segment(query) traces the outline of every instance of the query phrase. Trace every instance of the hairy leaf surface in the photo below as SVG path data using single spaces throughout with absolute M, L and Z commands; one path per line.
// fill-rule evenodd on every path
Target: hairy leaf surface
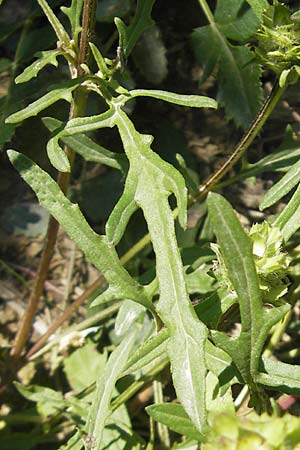
M 128 298 L 143 303 L 149 307 L 150 305 L 146 295 L 141 286 L 133 280 L 121 264 L 114 248 L 108 241 L 106 237 L 96 234 L 87 223 L 77 204 L 71 203 L 64 195 L 58 186 L 52 178 L 29 159 L 15 151 L 9 149 L 8 153 L 11 161 L 24 179 L 36 193 L 41 205 L 45 207 L 56 219 L 82 250 L 86 256 L 104 275 L 110 285 L 109 289 L 113 292 L 114 298 Z
M 230 338 L 224 332 L 212 331 L 214 342 L 230 354 L 245 381 L 255 390 L 254 382 L 258 371 L 258 367 L 264 343 L 272 326 L 281 319 L 290 307 L 285 305 L 268 310 L 263 307 L 262 299 L 252 251 L 252 245 L 250 239 L 243 230 L 232 208 L 224 198 L 217 194 L 209 194 L 208 205 L 210 218 L 233 286 L 237 294 L 240 308 L 242 330 L 238 337 Z
M 86 425 L 86 431 L 89 436 L 93 436 L 95 439 L 95 445 L 92 446 L 97 450 L 101 450 L 102 436 L 106 420 L 107 420 L 111 413 L 110 404 L 115 387 L 116 382 L 121 375 L 122 372 L 134 343 L 134 335 L 131 334 L 124 338 L 122 342 L 113 352 L 110 356 L 103 372 L 99 376 L 97 384 L 95 396 L 90 412 Z
M 37 76 L 40 71 L 47 65 L 50 64 L 56 67 L 58 66 L 57 56 L 64 54 L 59 50 L 47 50 L 49 51 L 44 51 L 37 55 L 39 58 L 35 61 L 29 66 L 15 79 L 15 83 L 17 84 L 26 82 Z

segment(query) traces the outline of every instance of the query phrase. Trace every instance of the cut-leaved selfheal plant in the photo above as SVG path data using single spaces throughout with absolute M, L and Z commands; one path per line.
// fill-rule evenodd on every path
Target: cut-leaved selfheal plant
M 59 224 L 99 273 L 99 278 L 24 356 L 24 350 L 47 271 L 42 268 L 37 278 L 39 289 L 35 289 L 12 349 L 10 363 L 13 367 L 51 352 L 52 371 L 62 364 L 64 382 L 69 388 L 68 396 L 54 388 L 57 384 L 16 383 L 15 388 L 29 401 L 35 403 L 41 421 L 55 437 L 64 429 L 61 449 L 153 449 L 159 440 L 162 448 L 217 448 L 223 441 L 228 446 L 243 445 L 245 429 L 252 430 L 254 421 L 260 423 L 266 450 L 272 441 L 258 414 L 268 412 L 271 416 L 276 409 L 269 390 L 298 395 L 300 391 L 300 367 L 271 357 L 269 344 L 291 315 L 290 287 L 294 286 L 290 266 L 297 264 L 288 253 L 288 244 L 300 226 L 299 187 L 281 212 L 246 231 L 241 225 L 233 207 L 221 193 L 213 192 L 222 188 L 222 178 L 244 154 L 260 131 L 288 85 L 295 82 L 298 74 L 298 21 L 289 9 L 277 1 L 218 0 L 213 14 L 205 0 L 198 2 L 209 24 L 194 31 L 192 40 L 197 59 L 203 70 L 202 82 L 218 69 L 218 97 L 229 117 L 246 130 L 240 142 L 222 165 L 197 187 L 198 174 L 189 169 L 180 155 L 182 173 L 156 151 L 157 141 L 136 122 L 133 112 L 137 99 L 143 98 L 180 111 L 198 107 L 210 114 L 219 107 L 216 99 L 196 92 L 179 93 L 161 89 L 141 89 L 134 86 L 131 63 L 141 64 L 141 49 L 134 55 L 135 46 L 155 38 L 165 59 L 158 27 L 153 18 L 154 0 L 138 0 L 134 9 L 131 2 L 100 2 L 97 11 L 95 0 L 75 0 L 58 10 L 45 0 L 38 0 L 56 35 L 58 47 L 38 53 L 38 58 L 15 78 L 18 85 L 39 77 L 49 65 L 58 68 L 63 57 L 67 63 L 70 79 L 63 79 L 18 111 L 14 111 L 5 119 L 8 125 L 19 124 L 39 115 L 51 134 L 46 145 L 49 162 L 59 173 L 57 181 L 29 157 L 14 149 L 7 152 L 11 162 L 35 193 L 40 203 L 51 214 L 45 248 L 42 257 L 43 267 L 49 266 Z M 103 227 L 93 227 L 68 191 L 76 153 L 88 162 L 99 163 L 119 172 L 119 198 L 110 209 Z M 267 192 L 260 205 L 261 209 L 272 206 L 300 183 L 299 162 L 290 160 L 289 148 L 282 149 L 250 166 L 245 160 L 240 173 L 243 178 L 271 170 L 286 170 L 285 175 Z M 150 425 L 145 432 L 136 427 L 131 398 L 142 390 L 147 392 L 146 400 L 141 400 L 150 418 Z M 76 308 L 89 298 L 89 308 L 84 321 L 47 340 Z M 119 252 L 138 216 L 143 218 L 147 233 L 120 258 Z M 275 71 L 279 80 L 261 107 L 261 63 Z M 100 146 L 98 131 L 112 128 L 118 139 L 119 152 Z M 112 34 L 105 45 L 94 34 L 96 18 L 109 26 Z M 243 423 L 234 412 L 242 405 L 240 387 L 246 403 L 257 411 Z M 72 352 L 59 344 L 77 333 L 87 341 Z M 51 117 L 57 103 L 69 102 L 67 118 Z M 199 207 L 199 219 L 193 227 L 187 228 L 189 206 Z M 33 447 L 43 442 L 43 436 L 33 433 Z M 166 78 L 165 64 L 162 73 L 158 73 L 154 84 Z M 251 433 L 251 443 L 257 443 L 259 432 Z M 169 430 L 186 437 L 181 443 Z M 299 148 L 293 148 L 293 158 L 299 158 Z M 94 203 L 101 210 L 103 196 Z M 235 436 L 226 435 L 232 425 Z M 156 437 L 153 422 L 158 424 Z

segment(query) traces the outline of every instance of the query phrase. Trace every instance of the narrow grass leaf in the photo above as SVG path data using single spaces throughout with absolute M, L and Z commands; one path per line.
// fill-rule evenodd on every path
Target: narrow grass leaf
M 156 421 L 165 425 L 173 431 L 180 434 L 196 440 L 200 442 L 203 440 L 203 436 L 195 427 L 186 413 L 184 409 L 181 405 L 173 403 L 164 403 L 160 404 L 156 404 L 146 407 L 147 413 Z
M 121 344 L 113 351 L 108 360 L 105 369 L 100 375 L 97 385 L 94 399 L 86 425 L 86 431 L 88 435 L 94 439 L 95 443 L 92 447 L 96 450 L 101 450 L 101 446 L 103 431 L 107 420 L 111 414 L 110 404 L 117 380 L 121 376 L 129 355 L 133 347 L 135 336 L 131 334 L 124 338 Z

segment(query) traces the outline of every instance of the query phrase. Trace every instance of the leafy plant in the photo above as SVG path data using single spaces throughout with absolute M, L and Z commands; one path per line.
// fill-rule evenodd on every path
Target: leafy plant
M 203 95 L 181 94 L 158 89 L 138 89 L 128 86 L 127 60 L 138 60 L 134 50 L 139 40 L 151 41 L 156 26 L 152 18 L 153 0 L 138 0 L 134 14 L 128 22 L 124 19 L 131 10 L 129 2 L 103 2 L 97 13 L 95 1 L 72 0 L 70 7 L 63 6 L 58 13 L 44 0 L 38 0 L 39 4 L 56 34 L 58 48 L 41 52 L 36 60 L 15 78 L 19 85 L 40 76 L 40 72 L 49 65 L 60 67 L 58 56 L 64 58 L 69 68 L 69 80 L 64 79 L 22 109 L 13 112 L 6 119 L 6 124 L 16 124 L 38 115 L 62 99 L 71 105 L 67 121 L 47 116 L 42 119 L 51 133 L 47 146 L 48 161 L 59 173 L 57 181 L 28 157 L 10 148 L 7 153 L 11 162 L 35 193 L 40 203 L 51 215 L 45 248 L 35 288 L 11 353 L 10 365 L 16 373 L 19 364 L 28 367 L 28 359 L 40 357 L 62 341 L 90 337 L 82 347 L 72 352 L 63 346 L 61 350 L 68 355 L 63 364 L 67 383 L 73 391 L 67 396 L 52 387 L 15 382 L 15 388 L 28 400 L 35 403 L 34 420 L 41 421 L 42 426 L 32 431 L 26 449 L 44 441 L 47 433 L 53 435 L 64 429 L 61 449 L 154 448 L 155 440 L 153 422 L 159 423 L 157 433 L 163 448 L 215 448 L 224 443 L 224 449 L 238 445 L 253 446 L 258 442 L 266 448 L 283 448 L 291 442 L 297 449 L 300 439 L 296 430 L 300 420 L 294 417 L 289 429 L 287 416 L 281 421 L 275 416 L 276 408 L 267 389 L 295 395 L 300 392 L 300 367 L 270 357 L 290 316 L 293 305 L 293 278 L 297 261 L 288 245 L 300 226 L 298 188 L 283 210 L 272 221 L 267 215 L 263 223 L 244 230 L 231 204 L 220 194 L 212 191 L 222 187 L 219 182 L 248 149 L 288 86 L 299 80 L 298 24 L 287 8 L 276 0 L 270 5 L 265 1 L 219 0 L 213 16 L 205 0 L 198 1 L 210 24 L 193 32 L 192 42 L 204 68 L 203 80 L 207 78 L 218 64 L 218 98 L 238 126 L 248 129 L 226 162 L 198 187 L 182 157 L 178 158 L 182 173 L 153 150 L 153 136 L 138 131 L 130 115 L 136 98 L 146 97 L 180 107 L 217 109 L 215 99 Z M 58 223 L 82 251 L 87 259 L 101 274 L 98 280 L 78 299 L 25 356 L 25 364 L 21 359 L 56 239 Z M 104 233 L 97 233 L 82 214 L 79 205 L 68 199 L 67 191 L 76 152 L 83 158 L 121 171 L 125 179 L 123 192 L 106 221 Z M 292 158 L 287 147 L 253 164 L 245 164 L 230 183 L 271 170 L 286 169 L 286 173 L 266 194 L 259 207 L 264 209 L 274 204 L 299 184 L 298 145 Z M 128 399 L 152 382 L 154 403 L 145 409 L 150 417 L 150 432 L 138 433 L 125 405 Z M 111 23 L 110 8 L 116 9 L 123 18 L 115 16 L 112 44 L 115 48 L 114 57 L 107 55 L 109 48 L 91 41 L 96 16 Z M 91 293 L 90 317 L 43 347 L 44 342 Z M 138 210 L 142 212 L 149 232 L 120 258 L 117 250 Z M 125 154 L 110 151 L 93 140 L 95 131 L 106 128 L 115 129 L 120 137 Z M 208 198 L 203 209 L 206 219 L 196 225 L 191 238 L 186 230 L 188 207 L 197 201 L 203 202 L 208 192 Z M 270 69 L 276 66 L 277 78 L 272 91 L 260 109 L 262 61 Z M 242 385 L 245 398 L 249 393 L 249 404 L 255 411 L 244 422 L 234 414 L 240 398 L 234 398 L 232 385 Z M 151 244 L 154 253 L 141 271 L 134 274 L 123 266 L 141 250 Z M 92 327 L 118 310 L 110 343 L 100 350 L 99 327 Z M 100 114 L 84 114 L 90 93 L 99 100 Z M 168 380 L 175 390 L 170 402 L 164 402 L 163 385 Z M 276 429 L 278 421 L 285 434 L 280 443 L 274 441 L 270 429 Z M 9 420 L 15 418 L 12 414 L 2 418 L 6 425 L 3 443 L 10 438 Z M 184 435 L 187 439 L 180 443 L 168 430 Z M 156 83 L 164 79 L 166 70 L 157 73 Z M 23 446 L 23 433 L 14 433 Z M 254 51 L 248 47 L 249 39 L 256 44 Z

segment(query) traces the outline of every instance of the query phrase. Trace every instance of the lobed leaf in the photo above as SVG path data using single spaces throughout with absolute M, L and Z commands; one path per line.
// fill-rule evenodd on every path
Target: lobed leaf
M 254 60 L 253 55 L 247 47 L 239 45 L 232 45 L 231 40 L 240 41 L 247 40 L 256 30 L 259 24 L 254 12 L 249 8 L 245 8 L 244 0 L 237 0 L 233 1 L 219 0 L 216 7 L 214 19 L 210 25 L 196 29 L 192 35 L 192 42 L 197 62 L 203 67 L 204 72 L 200 81 L 203 82 L 212 72 L 214 68 L 218 65 L 218 93 L 217 98 L 221 105 L 225 107 L 226 114 L 235 121 L 237 125 L 247 129 L 258 110 L 262 96 L 260 78 L 260 67 Z M 231 95 L 234 90 L 235 95 Z
M 61 138 L 62 142 L 70 147 L 74 151 L 82 156 L 86 161 L 100 163 L 108 166 L 122 171 L 127 173 L 128 167 L 128 162 L 126 157 L 124 154 L 112 152 L 96 143 L 91 139 L 83 134 L 76 134 L 76 137 L 70 136 L 66 136 Z M 41 120 L 51 132 L 59 128 L 64 124 L 62 122 L 54 118 L 46 117 Z
M 171 364 L 172 377 L 178 398 L 196 427 L 201 432 L 205 426 L 206 421 L 205 394 L 205 341 L 207 337 L 207 330 L 205 325 L 199 321 L 190 302 L 184 279 L 184 271 L 175 235 L 173 212 L 167 198 L 173 193 L 177 199 L 180 221 L 183 226 L 186 222 L 186 207 L 187 203 L 186 188 L 182 176 L 170 165 L 164 161 L 151 150 L 152 137 L 139 134 L 121 107 L 117 99 L 114 103 L 115 113 L 115 122 L 118 128 L 127 155 L 130 162 L 130 166 L 123 195 L 109 218 L 106 229 L 108 236 L 115 243 L 122 236 L 132 211 L 138 206 L 142 209 L 147 223 L 156 258 L 156 271 L 158 279 L 160 295 L 157 307 L 157 311 L 169 332 L 169 338 L 167 349 Z
M 94 44 L 90 42 L 89 45 L 91 49 L 92 53 L 97 64 L 98 68 L 102 74 L 102 75 L 107 77 L 110 75 L 110 71 L 107 66 L 103 57 L 100 51 Z
M 15 123 L 20 122 L 30 117 L 35 116 L 40 112 L 48 107 L 53 104 L 60 100 L 65 100 L 71 104 L 72 98 L 72 93 L 80 84 L 77 79 L 70 82 L 61 83 L 60 87 L 49 92 L 34 102 L 30 104 L 25 108 L 13 114 L 6 118 L 5 123 Z
M 69 235 L 83 251 L 88 259 L 104 274 L 114 294 L 114 298 L 125 298 L 134 300 L 142 303 L 146 306 L 152 308 L 148 298 L 142 287 L 135 281 L 130 276 L 120 263 L 118 256 L 113 246 L 110 245 L 106 237 L 96 234 L 87 223 L 78 206 L 72 203 L 67 199 L 53 179 L 45 172 L 26 157 L 13 150 L 9 150 L 8 154 L 11 161 L 22 177 L 31 187 L 35 192 L 41 205 L 45 207 L 62 226 Z
M 72 0 L 70 7 L 61 6 L 61 11 L 67 16 L 70 22 L 71 26 L 72 33 L 72 37 L 76 39 L 78 35 L 81 30 L 81 21 L 80 19 L 84 0 Z
M 263 210 L 273 205 L 283 197 L 289 193 L 300 181 L 300 160 L 294 164 L 288 171 L 265 195 L 260 205 L 260 210 Z
M 253 10 L 249 5 L 245 5 L 244 0 L 233 0 L 229 1 L 225 0 L 218 0 L 214 14 L 215 21 L 220 32 L 228 39 L 236 41 L 245 41 L 250 39 L 256 31 L 259 25 L 259 22 Z
M 94 401 L 93 401 L 86 425 L 86 431 L 88 435 L 94 437 L 95 441 L 93 447 L 97 450 L 101 450 L 102 437 L 105 424 L 106 421 L 111 414 L 110 405 L 116 382 L 121 375 L 133 346 L 135 336 L 131 334 L 124 338 L 122 342 L 111 354 L 104 370 L 100 375 L 97 384 Z
M 44 51 L 38 54 L 39 58 L 35 61 L 23 71 L 20 75 L 16 77 L 15 82 L 17 84 L 26 82 L 37 76 L 40 71 L 47 65 L 50 64 L 57 67 L 58 65 L 57 57 L 64 53 L 60 50 L 47 50 L 49 51 Z
M 209 216 L 218 240 L 221 252 L 233 286 L 237 294 L 240 308 L 242 329 L 238 337 L 230 338 L 224 333 L 212 330 L 213 341 L 230 355 L 240 372 L 245 382 L 249 384 L 256 401 L 256 407 L 260 396 L 260 388 L 256 386 L 259 362 L 264 344 L 273 325 L 283 318 L 289 308 L 288 304 L 276 307 L 270 310 L 264 308 L 262 302 L 258 279 L 255 267 L 250 239 L 243 230 L 233 210 L 227 201 L 219 195 L 210 193 L 208 201 Z
M 82 450 L 84 443 L 83 445 L 82 435 L 80 431 L 78 429 L 69 439 L 65 445 L 60 446 L 58 450 Z
M 200 443 L 203 439 L 203 436 L 195 427 L 186 413 L 184 409 L 181 405 L 173 403 L 164 403 L 160 404 L 156 404 L 148 406 L 146 408 L 147 413 L 156 421 L 165 425 L 173 431 L 180 434 L 196 440 Z
M 141 305 L 130 300 L 125 300 L 120 307 L 115 322 L 114 328 L 116 336 L 122 336 L 128 332 L 129 332 L 139 316 L 145 312 L 145 308 Z
M 136 43 L 144 31 L 153 25 L 154 23 L 151 17 L 151 13 L 153 5 L 156 0 L 137 0 L 137 6 L 136 11 L 133 19 L 130 25 L 126 26 L 122 20 L 118 18 L 115 19 L 115 23 L 117 27 L 120 37 L 119 42 L 119 46 L 123 49 L 125 58 L 127 58 L 132 51 Z

